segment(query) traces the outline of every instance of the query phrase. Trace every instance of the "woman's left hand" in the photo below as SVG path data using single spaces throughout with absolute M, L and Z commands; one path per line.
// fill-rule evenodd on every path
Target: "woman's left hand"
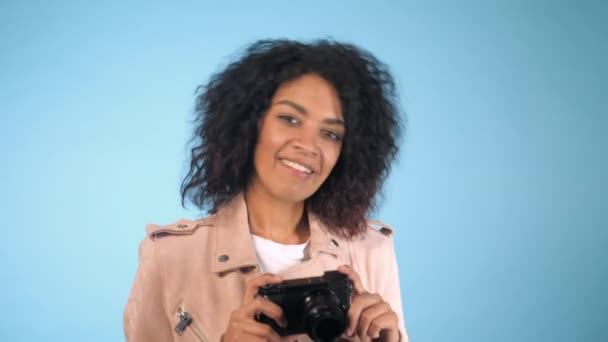
M 353 297 L 348 314 L 348 324 L 346 332 L 347 336 L 352 337 L 355 333 L 361 338 L 369 337 L 376 341 L 399 342 L 400 336 L 397 314 L 392 310 L 390 306 L 380 295 L 369 293 L 365 290 L 359 276 L 353 268 L 347 265 L 338 266 L 338 271 L 348 276 L 353 284 Z

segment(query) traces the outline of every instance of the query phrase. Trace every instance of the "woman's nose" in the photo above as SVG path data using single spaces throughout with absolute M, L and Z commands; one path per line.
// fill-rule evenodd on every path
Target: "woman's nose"
M 318 154 L 318 143 L 316 134 L 310 129 L 301 129 L 300 131 L 294 139 L 293 144 L 294 148 L 299 151 L 304 153 L 316 155 Z

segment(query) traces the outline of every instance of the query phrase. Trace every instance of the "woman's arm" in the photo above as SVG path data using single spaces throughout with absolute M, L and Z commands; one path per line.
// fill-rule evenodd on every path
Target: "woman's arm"
M 401 342 L 408 342 L 408 337 L 404 322 L 401 292 L 398 267 L 396 257 L 394 250 L 394 240 L 391 235 L 390 240 L 390 246 L 387 250 L 387 254 L 386 263 L 388 267 L 387 277 L 383 287 L 379 294 L 390 304 L 392 310 L 396 312 L 399 319 L 399 329 L 401 333 Z
M 150 237 L 146 237 L 141 243 L 139 251 L 139 265 L 131 292 L 125 310 L 123 319 L 126 342 L 165 342 L 173 340 L 171 325 L 164 310 L 162 286 L 162 276 L 155 256 L 154 243 Z

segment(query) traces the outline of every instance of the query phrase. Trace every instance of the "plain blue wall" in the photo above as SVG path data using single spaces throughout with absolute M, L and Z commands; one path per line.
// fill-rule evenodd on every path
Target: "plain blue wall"
M 0 218 L 3 232 L 0 243 L 0 341 L 123 341 L 121 317 L 137 264 L 137 249 L 147 223 L 167 223 L 199 213 L 180 208 L 178 188 L 184 173 L 194 90 L 246 43 L 265 37 L 313 38 L 329 36 L 364 46 L 392 67 L 401 91 L 402 106 L 410 118 L 398 164 L 394 167 L 377 217 L 395 226 L 406 321 L 412 341 L 607 341 L 608 279 L 608 158 L 608 85 L 608 8 L 603 1 L 465 1 L 427 2 L 423 5 L 394 1 L 326 1 L 245 1 L 152 3 L 148 1 L 132 2 L 2 1 L 0 7 Z

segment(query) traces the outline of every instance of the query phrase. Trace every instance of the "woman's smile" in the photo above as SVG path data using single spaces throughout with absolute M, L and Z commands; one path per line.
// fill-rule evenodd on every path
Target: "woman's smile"
M 304 173 L 311 174 L 314 172 L 308 167 L 304 165 L 297 162 L 285 159 L 280 159 L 281 162 L 285 165 L 291 168 Z
M 286 168 L 290 175 L 296 176 L 298 179 L 305 180 L 309 180 L 313 176 L 314 172 L 310 169 L 303 165 L 286 159 L 279 159 L 282 165 Z

